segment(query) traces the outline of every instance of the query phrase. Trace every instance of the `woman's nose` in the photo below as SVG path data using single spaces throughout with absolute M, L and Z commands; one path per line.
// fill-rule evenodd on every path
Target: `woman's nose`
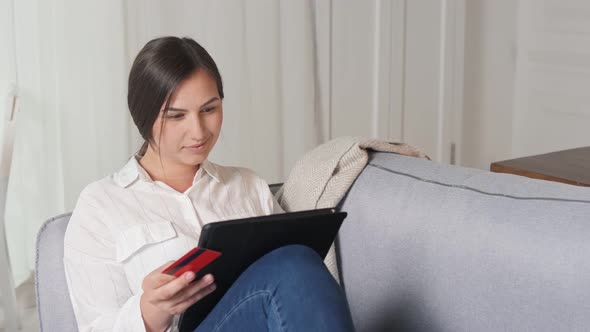
M 189 134 L 190 132 L 192 138 L 199 140 L 203 139 L 203 135 L 204 131 L 202 127 L 202 122 L 198 114 L 190 114 L 192 115 L 188 117 L 188 126 Z

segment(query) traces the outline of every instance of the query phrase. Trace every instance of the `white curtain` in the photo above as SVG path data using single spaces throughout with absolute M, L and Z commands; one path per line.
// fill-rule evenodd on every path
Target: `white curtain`
M 123 1 L 33 0 L 17 0 L 14 4 L 16 50 L 18 82 L 21 101 L 14 158 L 7 203 L 7 233 L 15 281 L 17 285 L 28 277 L 34 266 L 34 240 L 40 225 L 52 216 L 72 210 L 79 193 L 85 185 L 117 170 L 139 148 L 141 141 L 130 119 L 126 105 L 126 82 L 130 64 L 141 47 L 152 38 L 165 35 L 189 36 L 203 44 L 217 62 L 224 80 L 226 98 L 224 102 L 225 121 L 221 137 L 211 159 L 222 164 L 246 166 L 255 170 L 270 182 L 284 181 L 295 161 L 306 151 L 327 139 L 320 119 L 325 118 L 319 100 L 328 92 L 319 90 L 314 9 L 314 1 L 243 0 L 199 1 L 128 0 Z
M 125 81 L 126 71 L 124 21 L 124 5 L 118 1 L 34 0 L 17 0 L 14 7 L 16 51 L 20 107 L 17 119 L 17 134 L 6 210 L 7 232 L 15 283 L 20 283 L 28 277 L 34 266 L 34 246 L 36 234 L 42 223 L 48 218 L 72 210 L 81 189 L 87 184 L 108 174 L 124 163 L 129 153 L 129 133 L 125 97 Z

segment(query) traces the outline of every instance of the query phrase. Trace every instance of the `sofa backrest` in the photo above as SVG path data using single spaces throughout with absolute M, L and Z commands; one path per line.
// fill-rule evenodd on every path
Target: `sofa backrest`
M 64 214 L 46 221 L 38 233 L 36 247 L 35 282 L 36 291 L 38 316 L 40 325 L 40 331 L 53 331 L 74 332 L 78 331 L 66 281 L 63 260 L 65 231 L 71 214 Z
M 349 213 L 338 236 L 342 278 L 357 331 L 586 331 L 590 326 L 590 222 L 590 188 L 572 186 L 563 184 L 440 164 L 434 162 L 384 153 L 373 153 L 369 162 L 339 207 Z

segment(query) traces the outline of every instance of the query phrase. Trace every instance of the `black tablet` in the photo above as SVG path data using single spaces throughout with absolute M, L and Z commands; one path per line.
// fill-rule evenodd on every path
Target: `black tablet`
M 186 310 L 180 319 L 179 331 L 193 331 L 215 306 L 243 271 L 258 259 L 273 250 L 291 244 L 298 244 L 305 245 L 315 250 L 323 259 L 327 254 L 346 215 L 346 212 L 338 212 L 334 209 L 313 210 L 264 216 L 212 223 L 205 225 L 202 230 L 199 241 L 199 247 L 221 252 L 221 256 L 216 260 L 197 273 L 197 278 L 211 272 L 214 276 L 217 287 L 215 291 Z

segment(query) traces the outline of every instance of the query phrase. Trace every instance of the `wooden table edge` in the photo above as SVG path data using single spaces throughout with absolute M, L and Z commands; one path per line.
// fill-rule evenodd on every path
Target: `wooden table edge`
M 490 165 L 490 171 L 497 173 L 503 173 L 516 175 L 523 176 L 536 179 L 545 180 L 579 186 L 590 187 L 590 184 L 578 183 L 580 182 L 560 178 L 531 171 L 528 171 L 514 168 L 500 164 L 500 162 L 495 162 Z

